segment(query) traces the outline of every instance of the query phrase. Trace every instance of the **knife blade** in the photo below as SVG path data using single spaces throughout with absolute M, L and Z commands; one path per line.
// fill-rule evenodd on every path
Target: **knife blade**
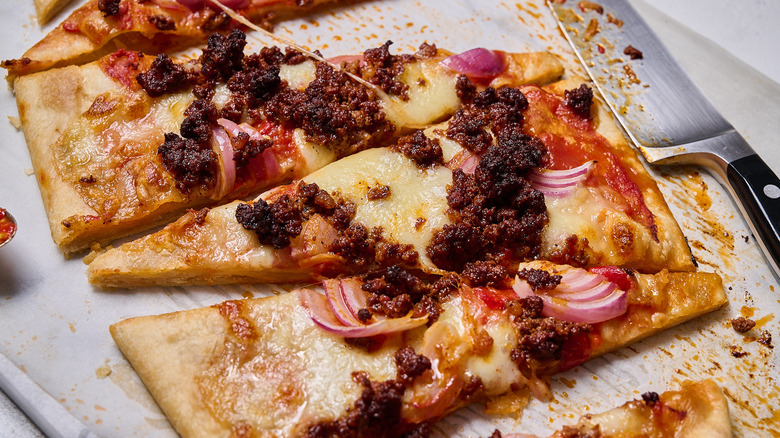
M 705 167 L 719 176 L 745 217 L 774 275 L 780 280 L 780 180 L 729 122 L 723 118 L 696 86 L 633 7 L 625 0 L 572 1 L 560 0 L 546 0 L 562 30 L 594 84 L 636 147 L 651 164 L 691 164 Z

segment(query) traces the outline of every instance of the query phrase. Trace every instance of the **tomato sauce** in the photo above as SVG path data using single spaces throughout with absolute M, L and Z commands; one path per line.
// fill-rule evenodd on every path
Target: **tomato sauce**
M 561 98 L 545 91 L 538 87 L 529 86 L 522 89 L 529 102 L 529 108 L 524 112 L 525 120 L 524 133 L 539 137 L 548 149 L 549 169 L 558 170 L 571 169 L 589 161 L 596 161 L 597 164 L 585 184 L 592 186 L 607 186 L 613 190 L 604 192 L 610 201 L 623 207 L 625 213 L 651 230 L 653 236 L 657 241 L 655 218 L 645 203 L 642 189 L 654 187 L 655 183 L 648 175 L 636 172 L 629 166 L 624 166 L 618 151 L 602 136 L 595 130 L 590 120 L 577 116 L 563 103 Z
M 4 244 L 12 238 L 16 231 L 17 227 L 16 223 L 12 221 L 5 209 L 0 208 L 0 245 Z

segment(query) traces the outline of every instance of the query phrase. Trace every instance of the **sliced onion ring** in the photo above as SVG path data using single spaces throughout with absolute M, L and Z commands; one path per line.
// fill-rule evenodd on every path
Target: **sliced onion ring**
M 442 61 L 441 64 L 450 69 L 474 78 L 494 78 L 505 70 L 505 62 L 504 55 L 500 52 L 490 50 L 482 48 L 475 48 L 462 53 L 450 56 Z
M 350 311 L 355 317 L 359 319 L 358 314 L 359 310 L 362 309 L 367 308 L 368 292 L 362 290 L 362 282 L 358 280 L 349 278 L 340 280 L 340 291 L 347 306 Z
M 535 171 L 531 173 L 530 177 L 533 187 L 547 196 L 564 196 L 572 191 L 581 183 L 586 180 L 592 169 L 596 163 L 595 161 L 589 161 L 575 168 L 563 170 L 553 170 Z
M 340 323 L 346 326 L 356 327 L 365 325 L 351 312 L 343 298 L 341 290 L 340 280 L 336 279 L 327 279 L 322 282 L 326 297 L 331 310 Z
M 406 331 L 426 324 L 428 317 L 414 318 L 407 316 L 400 318 L 385 319 L 371 324 L 352 327 L 343 325 L 330 310 L 327 298 L 323 295 L 313 290 L 301 289 L 297 293 L 300 302 L 315 324 L 327 332 L 346 338 L 367 337 Z
M 232 192 L 235 186 L 236 178 L 236 164 L 234 160 L 234 153 L 231 142 L 224 129 L 216 127 L 211 130 L 218 146 L 218 151 L 221 163 L 221 168 L 222 172 L 218 184 L 218 188 L 216 196 L 218 199 L 223 197 Z

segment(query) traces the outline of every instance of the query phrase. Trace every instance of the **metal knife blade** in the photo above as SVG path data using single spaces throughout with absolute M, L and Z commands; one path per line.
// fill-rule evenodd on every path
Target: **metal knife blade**
M 626 0 L 569 1 L 563 0 L 547 0 L 563 32 L 604 99 L 635 145 L 650 163 L 665 164 L 693 164 L 707 167 L 719 176 L 739 206 L 776 277 L 780 280 L 780 180 L 733 127 L 726 121 L 703 95 L 641 17 Z M 631 59 L 630 45 L 640 51 L 641 58 Z

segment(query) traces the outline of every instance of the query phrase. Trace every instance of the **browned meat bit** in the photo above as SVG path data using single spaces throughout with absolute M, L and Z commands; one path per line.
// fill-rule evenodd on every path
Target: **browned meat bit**
M 534 291 L 539 290 L 551 290 L 556 288 L 560 283 L 562 276 L 554 274 L 551 274 L 545 270 L 525 268 L 518 272 L 518 277 L 528 282 L 531 287 Z
M 426 371 L 431 369 L 431 363 L 428 357 L 416 354 L 412 347 L 407 346 L 399 350 L 395 353 L 394 358 L 397 368 L 397 379 L 398 381 L 408 385 L 417 377 L 421 375 Z
M 113 16 L 119 13 L 119 7 L 122 0 L 98 0 L 98 9 L 103 13 L 105 17 Z
M 526 318 L 541 318 L 544 303 L 543 299 L 538 296 L 534 295 L 511 301 L 507 304 L 507 310 L 509 314 L 515 317 Z
M 429 326 L 436 322 L 441 314 L 442 310 L 440 302 L 428 295 L 421 297 L 419 302 L 414 305 L 412 317 L 419 317 L 428 316 L 428 326 Z
M 176 25 L 175 21 L 171 18 L 163 15 L 153 15 L 148 18 L 149 22 L 155 26 L 158 30 L 163 31 L 171 31 L 176 29 Z
M 430 167 L 436 164 L 443 164 L 443 153 L 438 141 L 440 140 L 427 138 L 421 129 L 412 134 L 401 138 L 391 149 L 399 152 L 416 163 L 418 167 L 423 168 Z
M 182 137 L 195 140 L 200 143 L 207 143 L 212 135 L 212 126 L 216 125 L 216 121 L 218 117 L 218 113 L 215 106 L 211 101 L 204 99 L 199 99 L 192 102 L 185 112 L 185 118 L 182 123 L 180 130 Z
M 420 45 L 418 50 L 416 56 L 423 58 L 432 58 L 438 54 L 438 50 L 435 44 L 429 44 L 425 42 Z
M 148 70 L 137 75 L 136 80 L 149 96 L 156 97 L 169 93 L 174 93 L 185 89 L 193 85 L 197 78 L 196 74 L 187 70 L 180 65 L 176 63 L 166 54 L 160 54 L 155 59 Z
M 349 225 L 329 247 L 330 251 L 344 258 L 348 264 L 358 267 L 370 265 L 375 260 L 375 243 L 381 239 L 381 233 L 374 232 L 370 233 L 363 224 L 354 223 Z
M 456 82 L 456 93 L 459 99 L 463 102 L 470 102 L 473 100 L 477 93 L 476 85 L 465 75 L 458 75 Z
M 393 380 L 382 382 L 371 382 L 366 372 L 355 372 L 352 377 L 356 382 L 364 386 L 361 396 L 349 411 L 346 416 L 334 421 L 319 423 L 309 428 L 304 436 L 308 438 L 331 438 L 335 437 L 346 438 L 401 436 L 414 426 L 402 423 L 401 415 L 402 397 L 405 391 L 405 387 L 403 383 Z
M 660 401 L 660 398 L 658 393 L 650 391 L 642 394 L 642 399 L 644 403 L 648 406 L 653 406 Z
M 273 146 L 273 142 L 270 138 L 255 139 L 251 138 L 247 133 L 242 132 L 232 139 L 232 146 L 234 150 L 234 160 L 239 169 L 244 167 L 248 164 L 250 159 L 263 153 L 268 148 Z
M 261 199 L 253 204 L 238 204 L 236 211 L 236 219 L 245 229 L 253 231 L 257 234 L 260 243 L 272 246 L 277 249 L 286 248 L 290 243 L 290 238 L 300 235 L 302 224 L 300 212 L 288 195 L 283 195 L 270 205 Z
M 460 278 L 453 274 L 446 274 L 435 281 L 430 287 L 430 295 L 440 301 L 444 301 L 452 294 L 460 288 Z
M 567 90 L 564 92 L 565 96 L 563 103 L 569 107 L 574 113 L 583 118 L 590 118 L 590 111 L 593 100 L 593 94 L 592 89 L 585 84 L 581 84 L 577 89 L 571 90 Z
M 365 66 L 361 66 L 361 73 L 366 80 L 373 84 L 378 86 L 384 91 L 389 94 L 399 96 L 404 100 L 408 100 L 408 86 L 397 80 L 404 70 L 404 64 L 414 61 L 414 56 L 410 55 L 403 55 L 397 56 L 389 54 L 389 46 L 393 43 L 388 41 L 378 48 L 369 49 L 364 52 L 364 56 Z
M 462 274 L 469 282 L 471 287 L 486 286 L 506 286 L 506 283 L 509 278 L 508 271 L 504 266 L 500 265 L 493 261 L 477 261 L 475 262 L 466 264 Z
M 198 225 L 201 225 L 205 223 L 205 220 L 207 215 L 210 210 L 208 207 L 206 207 L 196 211 L 191 209 L 187 211 L 193 214 L 193 218 L 194 222 Z
M 597 424 L 594 426 L 585 425 L 581 426 L 563 426 L 559 434 L 556 434 L 556 438 L 602 438 L 602 433 L 599 425 Z
M 733 329 L 739 333 L 746 333 L 755 327 L 756 323 L 752 320 L 747 318 L 741 317 L 730 320 Z
M 642 52 L 631 45 L 629 45 L 625 48 L 623 53 L 629 56 L 631 60 L 639 59 L 643 59 L 643 54 Z
M 241 70 L 244 57 L 244 48 L 246 44 L 246 37 L 244 33 L 238 30 L 233 30 L 229 35 L 213 34 L 209 36 L 207 48 L 203 50 L 200 60 L 201 64 L 201 72 L 207 82 L 212 82 L 222 80 L 227 80 L 232 76 L 234 72 Z
M 212 132 L 211 126 L 216 122 L 217 112 L 213 104 L 208 100 L 200 99 L 191 103 L 185 112 L 185 118 L 181 126 L 181 137 L 174 133 L 166 133 L 164 143 L 157 149 L 166 170 L 171 173 L 176 181 L 176 187 L 184 193 L 188 193 L 196 186 L 211 188 L 216 183 L 217 157 L 210 144 Z
M 453 183 L 449 190 L 447 199 L 455 222 L 435 232 L 432 243 L 427 249 L 427 254 L 440 269 L 459 271 L 469 262 L 479 260 L 494 260 L 507 266 L 518 260 L 538 254 L 541 246 L 541 233 L 548 220 L 543 194 L 532 188 L 527 178 L 528 172 L 541 164 L 546 151 L 540 140 L 514 131 L 508 131 L 499 135 L 497 145 L 491 146 L 483 155 L 473 175 L 468 175 L 457 169 L 453 174 Z
M 770 332 L 766 330 L 762 331 L 761 335 L 757 340 L 758 342 L 767 347 L 771 349 L 773 348 L 772 341 L 772 336 Z
M 339 204 L 327 191 L 320 189 L 316 183 L 307 184 L 301 181 L 296 189 L 296 195 L 302 203 L 302 216 L 305 220 L 309 218 L 314 214 L 320 214 L 326 217 L 332 216 Z
M 475 355 L 480 356 L 485 356 L 490 353 L 494 342 L 493 338 L 490 335 L 486 330 L 482 329 L 475 335 L 474 340 L 473 351 Z
M 252 54 L 244 59 L 243 69 L 235 73 L 228 82 L 228 88 L 235 93 L 239 93 L 246 97 L 248 106 L 252 107 L 256 106 L 268 98 L 271 94 L 279 91 L 279 88 L 282 83 L 280 76 L 280 68 L 279 64 L 283 58 L 281 51 L 276 47 L 264 48 L 257 54 Z
M 378 184 L 368 189 L 367 198 L 372 201 L 386 198 L 390 195 L 391 191 L 390 187 L 386 185 L 382 184 Z
M 174 133 L 166 133 L 164 142 L 158 149 L 164 168 L 173 175 L 178 190 L 184 193 L 189 193 L 195 186 L 202 186 L 206 188 L 213 187 L 216 180 L 216 165 L 217 157 L 211 147 L 188 138 L 183 138 Z
M 497 137 L 505 136 L 514 131 L 519 131 L 522 126 L 523 117 L 522 113 L 528 106 L 527 100 L 520 90 L 508 87 L 503 87 L 497 90 L 490 87 L 475 96 L 471 104 L 462 105 L 451 120 L 446 133 L 447 137 L 457 142 L 463 147 L 476 154 L 480 154 L 489 147 L 492 142 L 492 136 L 484 129 L 489 127 Z
M 584 335 L 591 331 L 592 327 L 588 324 L 576 323 L 550 318 L 533 319 L 515 318 L 514 321 L 518 336 L 518 346 L 511 351 L 511 358 L 525 375 L 529 375 L 532 370 L 536 368 L 535 364 L 544 364 L 551 367 L 553 361 L 558 361 L 563 358 L 564 346 L 572 339 L 577 336 Z
M 481 377 L 472 375 L 468 377 L 468 378 L 463 387 L 458 395 L 459 398 L 467 402 L 476 399 L 481 392 L 484 391 L 484 384 Z
M 376 250 L 375 261 L 381 266 L 401 265 L 410 266 L 414 266 L 419 259 L 419 255 L 412 244 L 403 244 L 380 241 L 376 245 Z
M 745 356 L 749 355 L 749 353 L 742 351 L 738 346 L 734 345 L 732 345 L 731 347 L 730 345 L 731 355 L 736 358 L 741 358 Z
M 372 313 L 395 318 L 405 316 L 428 290 L 427 285 L 418 278 L 399 266 L 391 266 L 382 270 L 366 275 L 362 289 L 370 293 L 368 300 L 368 308 Z

